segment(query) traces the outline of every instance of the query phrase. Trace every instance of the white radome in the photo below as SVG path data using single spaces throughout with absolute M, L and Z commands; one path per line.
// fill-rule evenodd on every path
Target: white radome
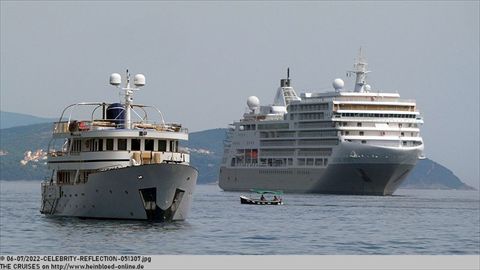
M 247 104 L 249 108 L 253 110 L 254 109 L 259 107 L 260 105 L 260 99 L 259 101 L 258 97 L 254 96 L 251 96 L 247 98 Z
M 145 76 L 142 74 L 136 74 L 134 77 L 134 84 L 138 87 L 144 86 L 145 84 Z
M 333 89 L 339 90 L 344 88 L 344 82 L 341 78 L 337 78 L 333 80 L 332 86 L 335 88 Z
M 121 84 L 121 75 L 117 73 L 112 73 L 110 76 L 110 84 L 113 85 L 117 86 Z

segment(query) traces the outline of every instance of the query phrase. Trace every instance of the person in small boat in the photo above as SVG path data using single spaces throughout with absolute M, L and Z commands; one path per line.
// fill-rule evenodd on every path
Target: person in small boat
M 262 194 L 260 198 L 261 201 L 265 201 L 266 200 L 263 194 Z
M 276 195 L 273 197 L 273 201 L 278 201 L 278 199 Z

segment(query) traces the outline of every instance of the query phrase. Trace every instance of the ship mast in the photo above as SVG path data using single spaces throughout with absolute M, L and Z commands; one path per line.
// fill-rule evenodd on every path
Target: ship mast
M 125 129 L 131 129 L 131 106 L 133 99 L 133 90 L 135 90 L 130 87 L 130 75 L 127 68 L 126 73 L 126 78 L 127 76 L 126 83 L 126 87 L 122 89 L 125 91 Z
M 366 84 L 366 76 L 370 71 L 367 70 L 367 66 L 366 57 L 364 56 L 362 48 L 360 47 L 358 56 L 355 60 L 354 66 L 354 70 L 348 71 L 349 74 L 355 74 L 356 76 L 355 83 L 354 92 L 363 92 L 365 91 L 364 87 Z
M 120 89 L 125 90 L 125 99 L 124 103 L 125 115 L 125 124 L 124 129 L 132 129 L 131 113 L 131 109 L 133 102 L 133 92 L 141 89 L 139 88 L 145 85 L 145 76 L 142 74 L 136 74 L 134 77 L 134 82 L 135 88 L 132 88 L 130 84 L 130 75 L 127 68 L 126 73 L 126 86 Z M 118 87 L 121 82 L 121 78 L 119 74 L 113 73 L 110 77 L 110 84 Z

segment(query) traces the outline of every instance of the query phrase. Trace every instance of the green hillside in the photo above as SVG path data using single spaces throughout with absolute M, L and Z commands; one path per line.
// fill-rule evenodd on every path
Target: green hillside
M 53 122 L 53 119 L 38 117 L 25 114 L 9 112 L 4 111 L 0 111 L 0 129 L 15 127 L 20 126 L 30 125 L 34 124 L 43 123 Z

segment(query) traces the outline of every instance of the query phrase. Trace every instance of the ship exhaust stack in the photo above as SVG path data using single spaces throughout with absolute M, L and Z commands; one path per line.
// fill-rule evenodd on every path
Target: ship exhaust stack
M 291 85 L 290 72 L 288 67 L 287 69 L 287 78 L 285 79 L 281 79 L 280 82 L 280 86 L 278 89 L 274 99 L 273 106 L 282 106 L 286 109 L 287 106 L 293 101 L 297 101 L 302 100 L 298 96 L 295 91 Z
M 287 79 L 281 79 L 280 83 L 280 87 L 290 87 L 291 85 L 291 81 L 289 77 L 289 68 L 287 68 Z

